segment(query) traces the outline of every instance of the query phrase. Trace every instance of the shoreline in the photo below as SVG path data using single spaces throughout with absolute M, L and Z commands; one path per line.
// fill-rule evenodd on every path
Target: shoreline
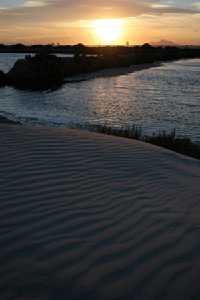
M 142 134 L 142 129 L 137 127 L 129 128 L 116 128 L 97 125 L 93 124 L 95 125 L 86 126 L 66 127 L 62 127 L 58 129 L 73 130 L 79 130 L 80 132 L 84 132 L 100 134 L 104 136 L 117 137 L 137 141 L 156 146 L 163 149 L 167 149 L 169 151 L 183 155 L 187 157 L 190 157 L 194 159 L 200 160 L 200 143 L 195 143 L 188 138 L 180 138 L 176 137 L 175 130 L 170 133 L 166 133 L 155 135 L 151 135 L 147 136 Z M 0 116 L 0 124 L 11 125 L 18 125 L 22 126 L 26 128 L 36 128 L 40 127 L 45 128 L 51 130 L 55 129 L 55 127 L 48 127 L 47 125 L 37 124 L 33 125 L 23 124 L 19 122 L 11 120 L 5 117 Z
M 149 63 L 139 64 L 132 65 L 128 67 L 119 67 L 107 68 L 89 73 L 83 73 L 79 75 L 75 75 L 70 77 L 65 77 L 63 85 L 64 84 L 70 83 L 74 83 L 91 80 L 98 78 L 103 78 L 121 76 L 141 71 L 148 69 L 160 67 L 164 65 L 166 63 L 172 63 L 177 61 L 186 60 L 194 60 L 199 59 L 200 61 L 200 57 L 198 58 L 183 58 L 171 60 L 167 60 L 157 61 Z
M 79 75 L 69 76 L 71 77 L 65 77 L 64 82 L 64 84 L 70 83 L 74 83 L 91 80 L 98 78 L 103 78 L 112 77 L 121 76 L 129 74 L 148 69 L 159 67 L 163 65 L 165 63 L 163 62 L 155 62 L 153 63 L 149 63 L 134 65 L 127 67 L 126 67 L 106 68 L 98 71 L 96 71 L 89 73 L 83 73 Z
M 79 74 L 70 75 L 66 75 L 63 80 L 61 86 L 65 84 L 72 83 L 76 83 L 91 80 L 98 78 L 103 78 L 121 76 L 129 74 L 148 69 L 159 67 L 163 65 L 164 63 L 168 63 L 181 60 L 198 59 L 200 59 L 200 58 L 189 58 L 191 57 L 186 58 L 182 57 L 184 58 L 180 58 L 165 60 L 156 60 L 152 62 L 146 63 L 141 63 L 135 64 L 128 66 L 124 66 L 106 67 L 101 69 L 88 72 L 79 73 Z M 19 86 L 17 88 L 24 89 Z M 3 84 L 2 88 L 5 86 Z M 62 58 L 65 59 L 66 61 L 66 58 Z M 70 60 L 71 62 L 71 57 Z

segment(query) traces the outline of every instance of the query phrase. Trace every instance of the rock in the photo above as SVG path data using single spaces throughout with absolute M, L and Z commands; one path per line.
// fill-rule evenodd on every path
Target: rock
M 6 124 L 10 124 L 17 125 L 15 124 L 21 125 L 20 122 L 9 120 L 8 118 L 1 116 L 0 117 L 0 125 L 1 123 Z
M 53 55 L 45 55 L 39 54 L 33 57 L 28 55 L 23 59 L 17 61 L 13 67 L 7 74 L 8 81 L 9 85 L 20 88 L 27 89 L 44 89 L 55 88 L 59 86 L 63 83 L 65 74 L 63 65 L 61 59 Z
M 4 72 L 0 70 L 0 87 L 4 87 L 6 85 L 7 81 L 6 76 Z

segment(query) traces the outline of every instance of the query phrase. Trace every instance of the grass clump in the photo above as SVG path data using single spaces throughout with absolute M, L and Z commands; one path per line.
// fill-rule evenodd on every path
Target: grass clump
M 149 136 L 145 137 L 145 141 L 152 144 L 174 151 L 181 154 L 193 157 L 197 159 L 200 159 L 200 145 L 194 143 L 188 138 L 180 138 L 176 137 L 176 132 L 174 129 L 170 134 L 166 134 L 165 130 L 163 132 L 158 134 L 158 135 Z
M 87 123 L 83 124 L 77 124 L 71 127 L 73 128 L 77 128 L 90 131 L 108 135 L 112 135 L 115 136 L 135 139 L 140 140 L 142 137 L 142 131 L 141 127 L 133 125 L 131 126 L 117 127 L 113 127 L 108 125 L 92 124 Z
M 101 125 L 86 124 L 82 125 L 76 125 L 75 128 L 85 129 L 99 133 L 116 136 L 139 140 L 168 149 L 178 153 L 192 157 L 200 160 L 200 145 L 193 142 L 188 138 L 184 138 L 186 137 L 181 138 L 176 136 L 176 131 L 175 129 L 169 133 L 166 133 L 166 131 L 163 131 L 158 134 L 154 134 L 151 136 L 144 136 L 142 133 L 142 128 L 138 126 L 132 125 L 134 126 L 117 127 L 113 127 L 106 125 Z

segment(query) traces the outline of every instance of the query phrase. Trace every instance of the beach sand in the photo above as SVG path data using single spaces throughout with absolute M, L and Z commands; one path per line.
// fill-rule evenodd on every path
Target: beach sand
M 200 299 L 200 162 L 148 144 L 132 140 L 76 130 L 58 129 L 50 129 L 42 127 L 29 127 L 5 124 L 0 124 L 0 295 L 0 299 L 34 300 L 109 299 L 137 300 L 150 299 Z

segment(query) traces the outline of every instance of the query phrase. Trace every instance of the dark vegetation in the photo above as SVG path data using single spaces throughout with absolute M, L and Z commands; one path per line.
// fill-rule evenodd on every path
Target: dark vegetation
M 75 126 L 81 129 L 88 129 L 88 130 L 104 134 L 133 139 L 139 140 L 145 142 L 165 148 L 181 154 L 195 158 L 200 160 L 200 145 L 192 142 L 189 138 L 180 138 L 176 137 L 176 131 L 174 130 L 170 133 L 166 133 L 166 131 L 163 131 L 158 134 L 154 134 L 151 136 L 143 136 L 141 127 L 135 126 L 129 126 L 121 128 L 117 127 L 113 127 L 105 125 L 94 125 L 86 124 L 82 126 Z
M 185 155 L 198 159 L 200 159 L 200 145 L 197 144 L 192 142 L 189 138 L 180 138 L 176 137 L 175 133 L 167 134 L 164 131 L 162 134 L 156 135 L 144 138 L 145 142 L 147 142 L 176 152 Z
M 142 134 L 142 128 L 138 126 L 132 125 L 134 126 L 118 127 L 113 127 L 106 125 L 85 124 L 81 125 L 80 124 L 76 124 L 71 126 L 71 128 L 76 129 L 86 130 L 103 134 L 137 140 L 145 142 L 165 148 L 181 154 L 195 158 L 200 160 L 200 144 L 194 143 L 188 138 L 180 138 L 176 137 L 176 132 L 174 129 L 171 133 L 167 134 L 166 131 L 163 131 L 158 134 L 154 134 L 151 136 L 146 136 Z M 7 117 L 0 116 L 0 123 L 9 124 L 16 124 L 20 125 L 20 122 L 12 121 L 6 118 Z
M 30 89 L 34 89 L 38 90 L 43 89 L 47 89 L 51 88 L 52 89 L 56 88 L 62 84 L 65 76 L 65 66 L 61 58 L 57 58 L 57 57 L 53 55 L 48 55 L 38 54 L 33 57 L 27 55 L 25 59 L 18 60 L 10 71 L 6 75 L 7 80 L 7 84 L 19 88 Z
M 135 55 L 139 57 L 138 58 L 144 54 L 144 52 L 148 51 L 148 55 L 152 55 L 158 59 L 164 60 L 168 58 L 169 60 L 173 55 L 173 59 L 192 57 L 199 56 L 200 46 L 193 47 L 193 46 L 178 47 L 174 46 L 162 46 L 154 47 L 146 43 L 142 46 L 86 46 L 80 43 L 76 45 L 62 45 L 58 44 L 40 45 L 25 45 L 21 44 L 9 45 L 0 44 L 0 53 L 33 53 L 66 54 L 72 54 L 76 55 L 78 53 L 86 55 L 124 55 Z
M 18 60 L 8 74 L 0 73 L 0 86 L 9 85 L 20 88 L 31 89 L 43 89 L 59 87 L 64 82 L 64 78 L 71 76 L 87 73 L 109 68 L 114 68 L 127 67 L 136 65 L 181 59 L 194 58 L 200 58 L 200 48 L 193 48 L 173 47 L 169 46 L 165 47 L 154 47 L 148 44 L 141 46 L 127 47 L 123 46 L 91 47 L 87 47 L 82 44 L 71 46 L 51 45 L 43 46 L 39 45 L 29 46 L 28 47 L 20 44 L 11 46 L 0 45 L 0 52 L 17 52 L 36 53 L 36 56 L 26 55 L 26 59 Z M 56 57 L 54 53 L 73 54 L 73 57 Z
M 16 124 L 20 125 L 20 123 L 16 121 L 9 120 L 8 118 L 1 116 L 0 117 L 0 125 L 1 123 L 6 124 L 11 124 L 16 125 Z

